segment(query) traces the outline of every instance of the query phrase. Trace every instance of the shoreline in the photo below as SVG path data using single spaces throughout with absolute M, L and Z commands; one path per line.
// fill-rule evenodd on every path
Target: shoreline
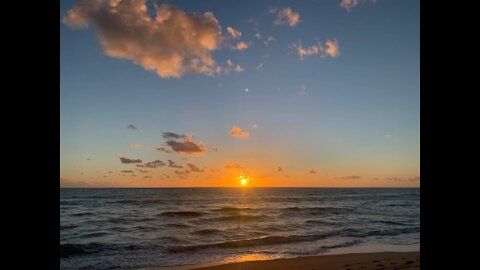
M 137 270 L 263 270 L 267 269 L 284 270 L 296 270 L 300 269 L 315 270 L 354 270 L 358 269 L 362 270 L 373 269 L 393 270 L 398 269 L 416 270 L 420 269 L 420 251 L 381 251 L 377 252 L 362 252 L 340 253 L 333 252 L 321 255 L 305 256 L 286 258 L 259 260 L 252 260 L 239 262 L 221 263 L 216 262 L 191 265 L 164 267 L 157 267 L 137 268 Z

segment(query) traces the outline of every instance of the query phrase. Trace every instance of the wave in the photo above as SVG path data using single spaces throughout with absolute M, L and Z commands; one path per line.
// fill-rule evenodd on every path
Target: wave
M 265 218 L 265 216 L 255 215 L 250 215 L 241 214 L 237 215 L 234 215 L 224 216 L 217 218 L 212 219 L 210 220 L 223 221 L 253 221 Z
M 201 212 L 191 211 L 167 211 L 169 212 L 164 212 L 160 214 L 161 216 L 180 217 L 199 217 L 204 215 L 205 214 Z
M 192 251 L 203 249 L 214 248 L 237 248 L 257 246 L 264 245 L 269 245 L 284 244 L 296 242 L 314 241 L 326 238 L 329 235 L 295 235 L 291 236 L 271 236 L 251 239 L 231 241 L 209 244 L 198 245 L 184 246 L 171 247 L 166 250 L 172 253 Z
M 244 208 L 240 207 L 223 207 L 221 208 L 215 209 L 212 211 L 227 212 L 236 212 L 241 211 L 252 210 L 251 208 L 245 207 Z
M 199 230 L 192 232 L 192 234 L 199 235 L 207 235 L 216 233 L 221 232 L 221 230 L 215 229 L 203 229 Z

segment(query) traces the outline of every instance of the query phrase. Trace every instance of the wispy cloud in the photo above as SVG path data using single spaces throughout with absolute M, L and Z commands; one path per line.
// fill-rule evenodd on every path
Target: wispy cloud
M 127 129 L 135 130 L 138 128 L 134 125 L 132 124 L 128 124 L 130 125 L 127 125 Z
M 294 12 L 290 7 L 287 7 L 282 9 L 274 8 L 270 8 L 269 12 L 273 14 L 276 14 L 277 16 L 274 22 L 275 25 L 287 25 L 287 24 L 292 27 L 298 25 L 300 22 L 300 15 L 298 12 Z
M 363 177 L 356 175 L 352 175 L 348 176 L 340 177 L 340 179 L 359 179 Z
M 237 39 L 241 38 L 242 34 L 240 31 L 236 30 L 229 26 L 228 28 L 227 26 L 227 31 L 233 39 Z
M 124 156 L 120 156 L 119 158 L 121 162 L 122 163 L 126 164 L 137 163 L 142 163 L 142 160 L 140 159 L 132 159 Z
M 251 128 L 255 129 L 259 127 L 260 126 L 256 123 L 253 123 L 251 127 Z
M 236 163 L 229 163 L 231 164 L 226 164 L 225 167 L 227 169 L 237 169 L 241 170 L 244 169 L 242 166 Z
M 317 171 L 313 169 L 308 172 L 311 174 L 316 174 L 317 172 Z
M 240 42 L 239 42 L 232 46 L 230 46 L 231 49 L 236 50 L 242 51 L 243 50 L 247 49 L 249 46 L 246 42 L 242 41 Z
M 303 47 L 301 41 L 297 41 L 290 46 L 290 48 L 295 50 L 298 56 L 303 60 L 307 56 L 319 55 L 320 58 L 324 58 L 328 56 L 331 57 L 336 57 L 340 55 L 339 49 L 339 45 L 337 39 L 332 40 L 327 40 L 323 46 L 320 42 L 309 47 Z
M 243 130 L 238 126 L 233 126 L 230 131 L 231 136 L 235 137 L 244 138 L 248 138 L 250 134 L 248 131 Z
M 351 11 L 352 8 L 356 6 L 362 2 L 365 2 L 376 3 L 377 0 L 340 0 L 340 5 L 341 7 L 346 9 L 347 11 Z
M 278 172 L 282 172 L 283 170 L 284 169 L 280 166 L 278 166 L 277 169 Z
M 163 3 L 154 7 L 155 18 L 150 17 L 145 0 L 128 1 L 124 0 L 108 1 L 98 1 L 78 0 L 74 6 L 66 14 L 63 21 L 72 28 L 83 28 L 91 25 L 95 28 L 101 44 L 106 55 L 129 60 L 149 71 L 155 71 L 160 77 L 165 78 L 171 77 L 178 78 L 187 73 L 198 73 L 210 76 L 216 74 L 217 67 L 211 53 L 220 48 L 223 41 L 220 24 L 212 12 L 206 12 L 202 14 L 186 12 L 170 4 Z

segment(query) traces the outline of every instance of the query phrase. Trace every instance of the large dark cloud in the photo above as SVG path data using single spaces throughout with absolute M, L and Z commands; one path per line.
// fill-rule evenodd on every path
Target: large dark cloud
M 194 143 L 195 142 L 187 141 L 181 141 L 169 140 L 165 142 L 168 146 L 170 146 L 173 151 L 177 153 L 186 154 L 196 154 L 203 153 L 207 151 L 205 147 L 203 145 Z
M 127 157 L 121 156 L 119 158 L 121 162 L 122 163 L 126 164 L 137 163 L 142 163 L 142 160 L 140 159 L 131 159 Z

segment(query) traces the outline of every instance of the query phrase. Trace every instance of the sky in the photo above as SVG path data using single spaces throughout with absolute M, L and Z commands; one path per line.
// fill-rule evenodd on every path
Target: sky
M 420 139 L 419 0 L 241 1 L 193 1 L 89 0 L 78 1 L 62 0 L 60 4 L 60 187 L 239 187 L 243 178 L 249 187 L 418 187 L 420 183 Z

